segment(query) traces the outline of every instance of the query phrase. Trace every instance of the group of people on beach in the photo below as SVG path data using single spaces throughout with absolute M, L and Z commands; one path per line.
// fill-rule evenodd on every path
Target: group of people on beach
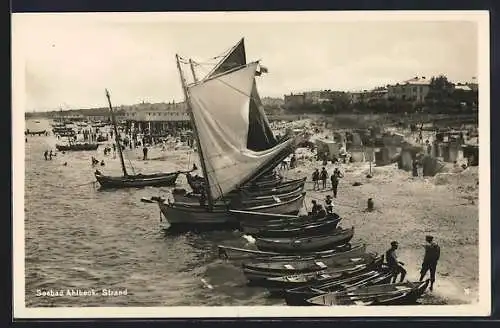
M 420 280 L 421 282 L 429 271 L 430 274 L 430 283 L 429 290 L 433 291 L 436 275 L 436 270 L 440 255 L 440 247 L 434 240 L 433 236 L 427 235 L 425 238 L 426 243 L 424 247 L 425 250 L 420 272 Z M 402 282 L 406 276 L 407 272 L 404 267 L 404 263 L 398 260 L 396 252 L 398 248 L 399 244 L 397 241 L 392 241 L 390 249 L 386 250 L 385 256 L 386 262 L 393 274 L 392 283 L 396 282 L 398 276 L 400 276 L 400 282 Z
M 52 160 L 52 157 L 56 156 L 55 155 L 51 149 L 50 152 L 47 150 L 44 152 L 44 156 L 45 160 Z
M 313 190 L 320 190 L 320 186 L 319 182 L 322 181 L 322 188 L 323 190 L 327 188 L 327 181 L 329 176 L 327 171 L 324 166 L 321 171 L 321 172 L 316 168 L 312 175 L 313 186 Z M 330 178 L 333 195 L 334 198 L 337 198 L 337 194 L 339 181 L 344 176 L 339 169 L 340 168 L 335 168 Z

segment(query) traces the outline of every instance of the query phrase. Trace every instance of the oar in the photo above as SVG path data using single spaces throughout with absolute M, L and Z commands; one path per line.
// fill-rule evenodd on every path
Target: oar
M 148 203 L 158 203 L 163 202 L 166 200 L 162 198 L 157 196 L 152 196 L 152 197 L 148 199 L 149 198 L 143 197 L 141 198 L 141 202 Z

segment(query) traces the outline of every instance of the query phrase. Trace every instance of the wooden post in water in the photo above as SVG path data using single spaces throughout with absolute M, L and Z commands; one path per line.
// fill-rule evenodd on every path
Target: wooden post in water
M 111 116 L 112 122 L 114 129 L 115 135 L 115 139 L 117 146 L 121 163 L 122 169 L 124 176 L 128 176 L 124 162 L 120 139 L 117 128 L 116 120 L 114 115 L 109 93 L 107 89 L 105 89 Z
M 180 65 L 179 56 L 180 55 L 176 54 L 176 61 L 182 85 L 186 103 L 190 117 L 193 130 L 197 143 L 197 146 L 204 177 L 205 183 L 205 190 L 208 202 L 209 208 L 212 209 L 213 207 L 213 201 L 212 196 L 210 192 L 210 188 L 207 171 L 204 159 L 203 151 L 201 145 L 195 122 L 193 113 L 191 107 L 190 100 L 184 76 L 182 69 Z

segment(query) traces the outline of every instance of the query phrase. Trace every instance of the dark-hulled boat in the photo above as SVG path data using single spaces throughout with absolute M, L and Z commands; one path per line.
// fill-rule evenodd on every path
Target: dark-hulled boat
M 366 254 L 361 254 L 338 256 L 333 256 L 321 259 L 311 259 L 303 261 L 284 261 L 253 263 L 243 263 L 242 266 L 244 270 L 250 270 L 253 272 L 259 271 L 266 275 L 271 277 L 293 275 L 307 273 L 312 273 L 327 270 L 328 268 L 343 267 L 355 264 L 363 264 L 372 263 L 377 258 L 377 254 L 364 253 Z M 343 255 L 339 253 L 335 255 Z
M 306 179 L 306 177 L 298 179 L 289 180 L 282 182 L 274 187 L 267 187 L 253 188 L 246 186 L 241 187 L 239 190 L 239 194 L 242 198 L 249 197 L 266 196 L 276 194 L 288 193 L 300 187 L 304 188 Z
M 283 238 L 296 237 L 300 236 L 302 237 L 320 235 L 323 233 L 331 232 L 337 228 L 337 226 L 341 220 L 341 218 L 336 218 L 329 220 L 324 220 L 317 222 L 313 222 L 300 224 L 296 224 L 277 226 L 273 226 L 262 229 L 255 231 L 248 231 L 249 229 L 242 224 L 243 231 L 255 237 L 264 238 Z
M 149 186 L 158 187 L 175 186 L 177 178 L 180 173 L 178 172 L 166 173 L 146 174 L 142 174 L 118 176 L 107 176 L 103 175 L 99 172 L 94 172 L 95 176 L 101 187 L 102 188 L 116 188 L 139 187 L 144 187 Z
M 308 299 L 307 302 L 313 305 L 331 306 L 338 305 L 359 305 L 363 306 L 378 305 L 406 305 L 415 304 L 419 298 L 423 295 L 429 284 L 429 279 L 421 282 L 407 282 L 390 284 L 374 285 L 350 288 L 344 291 L 335 293 L 328 293 Z
M 296 264 L 303 263 L 309 261 L 321 261 L 325 260 L 328 261 L 334 258 L 351 257 L 355 257 L 366 253 L 366 244 L 343 244 L 345 245 L 337 246 L 330 250 L 323 251 L 310 253 L 288 254 L 279 253 L 279 255 L 267 256 L 263 257 L 261 256 L 250 259 L 255 262 L 260 262 L 287 263 L 292 262 Z
M 237 217 L 230 212 L 229 204 L 225 205 L 220 203 L 210 209 L 206 205 L 202 205 L 193 203 L 180 203 L 182 202 L 169 203 L 159 202 L 160 210 L 167 220 L 173 229 L 184 230 L 217 230 L 236 229 L 240 227 Z M 283 202 L 258 206 L 258 209 L 263 211 L 291 213 L 297 213 L 302 205 L 305 195 L 304 193 L 294 198 Z M 201 225 L 205 227 L 196 227 Z M 253 206 L 251 209 L 257 208 Z
M 93 151 L 98 149 L 99 144 L 95 143 L 74 143 L 72 142 L 66 145 L 62 145 L 58 144 L 55 146 L 58 151 Z
M 331 220 L 340 219 L 339 215 L 335 213 L 329 214 L 324 217 L 320 217 L 313 215 L 280 215 L 281 219 L 274 219 L 275 215 L 271 213 L 272 219 L 267 219 L 269 218 L 266 213 L 258 213 L 258 215 L 252 215 L 252 220 L 240 220 L 243 229 L 249 232 L 257 232 L 261 230 L 278 229 L 288 227 L 304 226 L 302 225 L 327 221 Z M 256 213 L 253 212 L 233 210 L 232 212 L 240 217 L 240 213 Z
M 346 244 L 351 240 L 354 234 L 354 227 L 347 229 L 343 229 L 337 228 L 336 230 L 329 234 L 305 237 L 279 238 L 256 238 L 255 244 L 258 250 L 286 253 L 295 253 L 319 251 L 329 249 L 334 246 Z
M 257 285 L 268 288 L 270 290 L 283 292 L 284 290 L 303 286 L 317 284 L 323 282 L 329 282 L 340 279 L 359 274 L 368 270 L 373 270 L 379 268 L 382 264 L 383 260 L 381 256 L 379 256 L 369 263 L 351 264 L 345 266 L 339 267 L 328 268 L 324 270 L 310 273 L 306 273 L 294 275 L 280 276 L 264 276 L 261 271 L 249 271 L 245 272 L 245 276 L 248 280 L 250 285 Z
M 318 252 L 303 253 L 299 255 L 290 254 L 288 255 L 283 255 L 282 253 L 262 251 L 253 249 L 248 249 L 229 246 L 218 245 L 218 249 L 219 257 L 231 260 L 254 259 L 259 259 L 260 261 L 264 261 L 264 259 L 270 259 L 277 258 L 277 260 L 284 259 L 295 259 L 312 258 L 331 255 L 337 253 L 352 250 L 360 251 L 361 253 L 365 251 L 366 245 L 362 244 L 358 245 L 345 244 L 340 246 L 332 247 L 332 249 Z
M 382 269 L 378 270 L 370 270 L 356 275 L 341 279 L 336 279 L 327 283 L 314 284 L 288 289 L 285 291 L 284 295 L 287 305 L 296 306 L 305 306 L 312 305 L 306 301 L 316 296 L 331 292 L 339 292 L 350 288 L 368 285 L 384 284 L 390 282 L 393 274 L 387 269 Z
M 180 172 L 145 174 L 137 174 L 129 175 L 125 166 L 120 138 L 117 127 L 116 121 L 111 103 L 109 92 L 106 89 L 106 94 L 110 111 L 110 113 L 114 130 L 115 139 L 120 159 L 121 166 L 123 174 L 122 176 L 110 176 L 104 175 L 97 170 L 94 174 L 102 189 L 119 188 L 144 187 L 149 186 L 157 187 L 166 186 L 174 186 Z

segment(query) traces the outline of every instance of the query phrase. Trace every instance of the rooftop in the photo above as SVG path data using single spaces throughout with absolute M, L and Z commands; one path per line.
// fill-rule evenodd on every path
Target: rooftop
M 431 79 L 424 77 L 426 76 L 420 77 L 418 77 L 418 76 L 411 79 L 404 81 L 401 83 L 399 84 L 403 84 L 422 85 L 429 85 L 431 81 Z

